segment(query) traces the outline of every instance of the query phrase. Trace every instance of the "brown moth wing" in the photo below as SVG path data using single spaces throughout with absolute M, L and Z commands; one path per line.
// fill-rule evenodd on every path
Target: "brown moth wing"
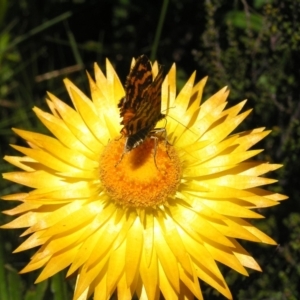
M 144 54 L 143 56 L 138 57 L 126 80 L 125 89 L 125 97 L 121 99 L 118 105 L 120 109 L 120 115 L 122 118 L 121 124 L 124 125 L 120 132 L 127 138 L 125 144 L 124 153 L 128 152 L 137 147 L 141 144 L 155 127 L 158 121 L 162 119 L 165 115 L 161 113 L 161 88 L 163 80 L 163 71 L 160 66 L 157 76 L 153 79 L 151 62 Z
M 152 74 L 152 69 L 151 64 L 146 55 L 141 55 L 143 56 L 138 57 L 126 80 L 125 89 L 126 92 L 124 97 L 119 102 L 118 106 L 120 109 L 120 115 L 123 119 L 121 124 L 125 125 L 124 127 L 125 129 L 131 119 L 135 116 L 136 112 L 144 98 L 144 94 L 147 89 L 152 82 L 153 79 Z
M 143 100 L 137 110 L 135 114 L 132 118 L 128 123 L 126 127 L 126 130 L 130 136 L 131 135 L 134 134 L 147 127 L 151 131 L 155 127 L 157 122 L 162 119 L 165 115 L 161 113 L 161 87 L 163 80 L 163 71 L 161 67 L 158 73 L 153 82 L 149 86 L 145 92 Z

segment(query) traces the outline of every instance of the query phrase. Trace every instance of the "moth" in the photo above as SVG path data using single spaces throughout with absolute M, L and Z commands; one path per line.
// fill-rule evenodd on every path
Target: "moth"
M 123 127 L 120 132 L 126 138 L 123 153 L 120 162 L 124 154 L 137 147 L 145 141 L 146 137 L 159 131 L 165 131 L 165 129 L 155 129 L 157 122 L 165 117 L 165 114 L 161 114 L 161 88 L 163 80 L 163 70 L 160 65 L 157 76 L 153 79 L 152 66 L 146 55 L 142 55 L 137 58 L 135 63 L 126 79 L 125 90 L 125 96 L 120 101 L 118 105 L 120 110 L 121 124 Z

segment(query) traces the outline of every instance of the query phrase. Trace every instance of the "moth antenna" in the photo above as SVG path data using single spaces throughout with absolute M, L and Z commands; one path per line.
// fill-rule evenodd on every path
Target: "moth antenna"
M 194 134 L 194 132 L 192 131 L 185 125 L 178 120 L 169 115 L 166 115 L 165 119 L 167 120 L 167 116 L 168 117 L 172 119 L 177 122 L 177 123 L 181 125 L 189 131 Z

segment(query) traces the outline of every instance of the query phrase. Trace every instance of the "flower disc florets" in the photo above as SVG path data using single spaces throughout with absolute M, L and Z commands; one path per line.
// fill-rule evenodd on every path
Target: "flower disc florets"
M 154 139 L 147 138 L 143 144 L 124 155 L 120 161 L 124 145 L 124 139 L 114 140 L 109 143 L 105 149 L 101 158 L 100 165 L 100 179 L 106 191 L 115 202 L 125 207 L 154 207 L 167 201 L 168 197 L 174 195 L 180 181 L 180 175 L 181 171 L 179 159 L 174 148 L 170 145 L 165 145 L 165 141 L 159 139 L 156 146 Z

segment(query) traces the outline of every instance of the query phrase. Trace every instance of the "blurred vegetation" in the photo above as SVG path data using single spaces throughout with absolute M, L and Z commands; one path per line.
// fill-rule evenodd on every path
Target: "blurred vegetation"
M 267 218 L 255 224 L 279 243 L 277 248 L 247 242 L 246 247 L 260 263 L 264 273 L 251 272 L 248 279 L 224 267 L 224 272 L 235 299 L 300 299 L 299 287 L 300 277 L 300 158 L 300 88 L 299 84 L 300 38 L 300 0 L 244 0 L 226 1 L 208 0 L 204 1 L 112 0 L 51 0 L 47 1 L 11 0 L 0 0 L 0 156 L 16 154 L 8 145 L 25 143 L 12 133 L 11 126 L 41 132 L 46 132 L 32 112 L 32 106 L 45 107 L 45 94 L 47 89 L 65 101 L 69 101 L 61 79 L 67 76 L 88 93 L 85 70 L 92 71 L 94 61 L 104 67 L 105 57 L 110 58 L 123 82 L 127 74 L 131 58 L 144 53 L 158 60 L 168 70 L 173 62 L 177 63 L 179 89 L 193 71 L 197 69 L 197 79 L 209 74 L 209 80 L 205 93 L 206 98 L 226 84 L 231 89 L 230 102 L 231 106 L 244 98 L 248 98 L 247 107 L 253 110 L 240 129 L 244 130 L 257 127 L 265 127 L 273 132 L 258 146 L 265 149 L 259 158 L 274 163 L 282 163 L 285 167 L 270 175 L 280 181 L 269 188 L 281 193 L 289 195 L 290 199 L 273 208 L 261 211 Z M 73 280 L 64 279 L 64 274 L 59 274 L 48 280 L 37 285 L 33 285 L 37 272 L 18 276 L 18 272 L 26 265 L 34 251 L 12 254 L 13 250 L 24 240 L 18 236 L 22 232 L 0 230 L 0 299 L 8 300 L 31 299 L 71 299 Z M 1 195 L 23 191 L 23 187 L 1 180 Z M 202 282 L 205 299 L 224 299 L 218 293 Z M 1 161 L 1 173 L 13 170 L 11 166 Z M 16 204 L 1 201 L 0 208 L 4 210 Z M 1 213 L 0 219 L 2 225 L 11 219 Z

